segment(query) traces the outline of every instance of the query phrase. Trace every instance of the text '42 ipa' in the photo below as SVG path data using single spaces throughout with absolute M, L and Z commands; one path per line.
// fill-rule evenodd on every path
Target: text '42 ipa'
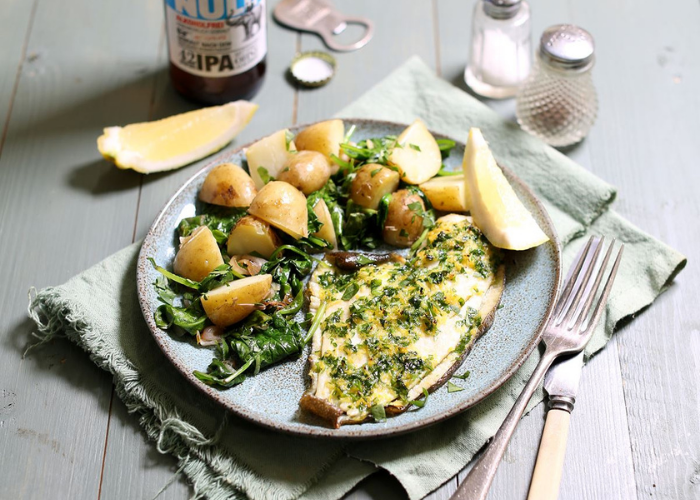
M 263 82 L 266 66 L 265 60 L 267 49 L 265 0 L 165 0 L 165 8 L 171 79 L 176 89 L 188 98 L 208 104 L 220 104 L 239 99 L 248 99 L 256 93 Z

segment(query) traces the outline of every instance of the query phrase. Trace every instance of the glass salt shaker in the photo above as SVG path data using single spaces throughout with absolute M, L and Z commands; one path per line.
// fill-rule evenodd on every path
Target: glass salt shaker
M 516 114 L 518 122 L 524 130 L 542 139 L 552 146 L 563 147 L 577 143 L 586 136 L 596 119 L 598 104 L 596 91 L 592 81 L 591 70 L 594 64 L 594 39 L 586 30 L 570 24 L 554 25 L 545 30 L 541 38 L 539 50 L 532 72 L 520 89 L 516 99 Z
M 479 0 L 474 8 L 470 58 L 464 74 L 465 81 L 472 90 L 481 96 L 498 99 L 512 97 L 517 93 L 518 88 L 528 75 L 531 64 L 531 43 L 530 8 L 527 2 L 520 0 Z

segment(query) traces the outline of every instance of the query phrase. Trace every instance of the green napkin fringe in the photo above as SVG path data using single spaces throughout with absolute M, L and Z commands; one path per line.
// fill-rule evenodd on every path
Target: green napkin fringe
M 227 422 L 226 412 L 217 430 L 211 437 L 207 437 L 193 425 L 183 418 L 172 403 L 160 395 L 154 398 L 138 372 L 127 359 L 112 355 L 105 357 L 99 353 L 112 351 L 98 348 L 101 343 L 100 334 L 92 329 L 82 314 L 63 298 L 56 288 L 47 288 L 38 293 L 33 287 L 29 293 L 28 315 L 36 323 L 38 331 L 31 334 L 39 340 L 28 347 L 25 353 L 57 338 L 66 338 L 85 350 L 93 362 L 113 375 L 115 388 L 119 397 L 125 404 L 129 413 L 138 415 L 139 422 L 150 440 L 154 441 L 160 453 L 173 455 L 178 458 L 179 468 L 191 480 L 194 490 L 193 499 L 206 498 L 212 500 L 238 499 L 243 500 L 248 498 L 246 494 L 225 480 L 233 466 L 232 460 L 224 455 L 213 446 L 218 442 Z M 287 495 L 274 495 L 269 498 L 286 499 Z
M 29 294 L 28 316 L 36 323 L 38 331 L 32 333 L 37 342 L 29 346 L 29 350 L 58 338 L 66 338 L 87 352 L 91 360 L 100 368 L 112 374 L 117 395 L 125 404 L 129 413 L 136 415 L 149 440 L 154 441 L 159 452 L 173 454 L 178 460 L 178 469 L 185 473 L 194 488 L 193 498 L 224 499 L 236 499 L 261 498 L 275 500 L 289 500 L 300 496 L 320 482 L 325 483 L 327 473 L 347 454 L 342 446 L 329 454 L 324 463 L 319 463 L 313 474 L 307 479 L 286 487 L 271 482 L 261 484 L 259 474 L 246 465 L 245 459 L 219 441 L 229 422 L 227 410 L 221 410 L 216 419 L 216 429 L 209 438 L 193 424 L 197 419 L 181 410 L 163 390 L 150 382 L 147 376 L 142 376 L 122 351 L 118 351 L 105 342 L 101 332 L 92 327 L 87 319 L 89 315 L 84 309 L 87 305 L 76 302 L 62 287 L 48 287 L 38 292 L 32 287 Z M 141 242 L 137 242 L 94 267 L 103 267 L 112 259 L 130 262 L 129 268 L 135 273 L 135 262 Z M 339 497 L 364 476 L 355 479 L 345 479 L 346 486 L 340 486 Z M 66 284 L 80 282 L 80 275 Z M 337 484 L 328 487 L 337 489 Z

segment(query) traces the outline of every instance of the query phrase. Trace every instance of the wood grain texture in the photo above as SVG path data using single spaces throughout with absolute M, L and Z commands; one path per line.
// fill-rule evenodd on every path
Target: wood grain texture
M 4 68 L 0 74 L 0 155 L 5 141 L 5 133 L 9 120 L 13 99 L 17 89 L 22 62 L 26 56 L 26 45 L 36 10 L 37 0 L 31 2 L 20 0 L 8 0 L 3 5 L 3 15 L 0 19 L 0 45 L 3 49 L 0 53 L 0 67 Z
M 412 1 L 409 6 L 404 0 L 384 0 L 380 2 L 369 0 L 357 0 L 359 1 L 338 3 L 338 7 L 346 15 L 367 17 L 375 23 L 375 33 L 371 41 L 360 50 L 346 53 L 334 53 L 337 63 L 336 74 L 328 85 L 315 89 L 300 89 L 299 96 L 298 123 L 306 123 L 320 120 L 330 117 L 359 97 L 413 55 L 418 55 L 431 67 L 435 68 L 435 53 L 432 20 L 432 7 L 429 1 Z M 319 37 L 311 34 L 302 34 L 301 51 L 316 50 L 328 50 Z M 348 33 L 341 35 L 343 40 L 349 40 L 359 32 L 348 29 Z
M 0 445 L 3 465 L 0 474 L 4 498 L 93 498 L 97 496 L 111 389 L 110 377 L 96 366 L 75 346 L 58 340 L 34 352 L 22 361 L 21 355 L 33 326 L 26 318 L 26 291 L 32 284 L 41 287 L 62 282 L 131 242 L 137 197 L 138 176 L 114 172 L 115 168 L 104 165 L 95 148 L 95 139 L 104 125 L 114 121 L 133 121 L 150 97 L 139 86 L 140 71 L 154 63 L 141 51 L 149 19 L 146 14 L 131 20 L 131 29 L 141 37 L 128 39 L 129 28 L 110 23 L 116 4 L 103 4 L 85 0 L 68 3 L 44 0 L 36 9 L 0 163 L 0 253 L 10 259 L 2 274 L 5 284 L 0 291 L 0 330 L 3 334 L 0 368 L 2 402 L 0 414 Z M 59 19 L 69 19 L 81 29 L 68 30 Z M 119 2 L 122 9 L 134 8 L 141 2 Z
M 600 124 L 591 137 L 590 151 L 593 171 L 621 188 L 616 206 L 622 215 L 652 234 L 688 255 L 691 263 L 668 292 L 659 298 L 656 304 L 619 333 L 618 348 L 638 498 L 687 499 L 700 497 L 700 435 L 697 431 L 700 420 L 700 358 L 698 350 L 698 312 L 694 303 L 700 293 L 700 275 L 695 261 L 699 255 L 700 233 L 696 230 L 700 207 L 698 200 L 697 139 L 700 128 L 700 55 L 697 51 L 700 41 L 700 4 L 691 0 L 675 2 L 673 9 L 659 9 L 652 2 L 613 3 L 596 0 L 585 8 L 577 2 L 573 10 L 574 20 L 593 29 L 599 53 L 595 76 L 601 96 Z M 606 8 L 606 15 L 593 15 Z
M 176 95 L 168 80 L 162 33 L 162 2 L 112 1 L 5 0 L 0 21 L 0 124 L 13 106 L 0 159 L 0 255 L 10 256 L 0 294 L 0 435 L 2 498 L 96 498 L 102 481 L 101 498 L 150 498 L 170 480 L 177 467 L 173 457 L 159 455 L 111 389 L 111 380 L 76 347 L 58 340 L 22 360 L 20 356 L 31 327 L 24 315 L 26 288 L 57 284 L 145 234 L 158 211 L 175 190 L 207 160 L 172 173 L 146 177 L 118 171 L 99 158 L 93 142 L 103 127 L 158 118 L 197 107 Z M 620 189 L 616 208 L 627 218 L 690 256 L 691 265 L 654 307 L 626 326 L 584 372 L 577 406 L 573 414 L 560 498 L 578 500 L 621 498 L 691 499 L 700 497 L 700 324 L 694 300 L 700 295 L 700 274 L 692 263 L 699 254 L 697 142 L 700 131 L 700 31 L 700 4 L 695 0 L 677 0 L 672 8 L 658 2 L 633 2 L 533 0 L 533 42 L 547 25 L 570 21 L 587 28 L 596 37 L 598 58 L 594 76 L 600 95 L 600 116 L 588 139 L 567 154 Z M 364 50 L 336 55 L 339 67 L 335 79 L 323 89 L 297 91 L 286 79 L 286 69 L 297 49 L 324 48 L 315 35 L 298 35 L 269 22 L 268 80 L 255 100 L 261 104 L 260 112 L 229 149 L 294 123 L 325 119 L 359 96 L 414 53 L 462 89 L 473 3 L 457 0 L 362 2 L 335 2 L 342 12 L 370 17 L 376 24 L 376 36 Z M 543 424 L 542 405 L 521 421 L 496 477 L 490 499 L 525 498 Z M 400 484 L 384 472 L 368 478 L 347 496 L 353 500 L 405 498 Z M 187 498 L 192 492 L 179 478 L 159 498 Z M 513 100 L 486 102 L 505 117 L 513 117 Z M 456 477 L 429 497 L 446 500 L 456 488 Z M 56 20 L 70 19 L 70 30 Z
M 138 418 L 128 412 L 125 405 L 115 393 L 113 400 L 109 429 L 109 438 L 105 452 L 100 499 L 105 500 L 120 500 L 129 498 L 140 499 L 153 499 L 161 489 L 166 488 L 157 498 L 161 500 L 173 500 L 189 498 L 192 492 L 184 474 L 178 472 L 178 461 L 173 455 L 159 453 L 154 442 L 148 440 L 138 422 Z

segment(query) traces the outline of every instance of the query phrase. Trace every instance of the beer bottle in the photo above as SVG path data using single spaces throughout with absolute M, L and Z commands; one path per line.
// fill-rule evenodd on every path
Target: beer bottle
M 220 104 L 239 99 L 249 99 L 259 90 L 265 74 L 267 49 L 265 0 L 165 0 L 166 22 L 171 79 L 175 88 L 187 98 L 207 104 Z

